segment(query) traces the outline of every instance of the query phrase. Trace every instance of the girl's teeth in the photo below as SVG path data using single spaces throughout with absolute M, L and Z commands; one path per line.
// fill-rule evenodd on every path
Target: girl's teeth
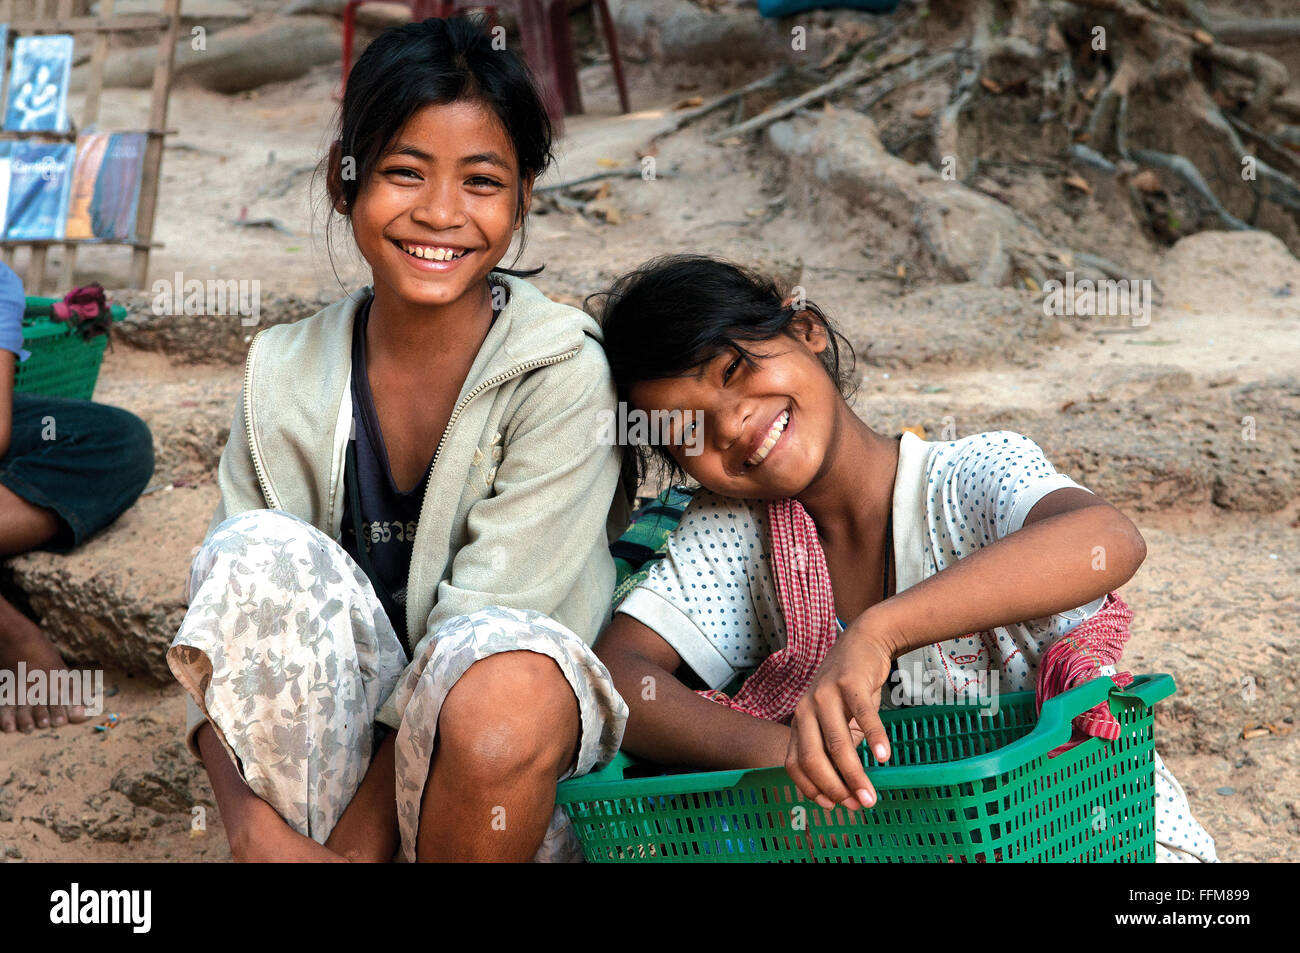
M 764 460 L 783 432 L 789 420 L 789 411 L 782 413 L 774 423 L 766 439 L 750 459 L 746 461 L 749 466 L 756 466 Z
M 425 246 L 402 246 L 404 251 L 416 257 L 428 260 L 447 261 L 463 256 L 464 252 L 456 253 L 449 249 Z

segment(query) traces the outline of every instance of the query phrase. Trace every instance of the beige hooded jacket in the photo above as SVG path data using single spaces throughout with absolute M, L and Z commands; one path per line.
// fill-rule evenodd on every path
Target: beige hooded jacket
M 416 533 L 408 579 L 406 619 L 392 621 L 413 651 L 450 618 L 492 605 L 537 610 L 559 621 L 590 645 L 609 618 L 615 570 L 607 545 L 624 529 L 631 512 L 618 486 L 621 449 L 601 441 L 601 417 L 615 408 L 615 392 L 596 321 L 579 309 L 551 301 L 526 280 L 502 275 L 510 296 L 482 345 L 463 386 L 434 457 Z M 277 508 L 303 518 L 337 541 L 341 539 L 344 462 L 352 422 L 351 345 L 355 313 L 372 290 L 368 287 L 301 321 L 259 331 L 248 351 L 243 387 L 217 474 L 222 497 L 206 534 L 231 515 L 255 508 Z M 396 727 L 402 714 L 386 704 L 379 719 Z M 190 733 L 203 719 L 191 705 Z

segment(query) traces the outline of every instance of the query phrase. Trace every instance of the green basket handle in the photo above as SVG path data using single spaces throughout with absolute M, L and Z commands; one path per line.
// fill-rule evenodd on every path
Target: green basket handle
M 908 787 L 958 783 L 1007 771 L 1043 756 L 1071 739 L 1073 718 L 1105 701 L 1116 714 L 1121 706 L 1139 704 L 1150 705 L 1173 694 L 1176 688 L 1172 677 L 1166 674 L 1137 675 L 1132 684 L 1122 689 L 1108 676 L 1099 676 L 1058 695 L 1044 703 L 1035 727 L 1025 736 L 989 754 L 939 764 L 877 767 L 868 769 L 874 783 L 879 787 Z
M 606 766 L 585 776 L 585 779 L 602 781 L 623 780 L 627 769 L 639 762 L 624 751 L 620 749 Z
M 1172 677 L 1166 674 L 1155 674 L 1143 676 L 1137 676 L 1128 687 L 1122 688 L 1117 686 L 1110 693 L 1109 697 L 1112 713 L 1117 714 L 1117 709 L 1124 700 L 1132 700 L 1150 707 L 1174 694 L 1176 690 L 1176 685 Z
M 958 783 L 1002 773 L 1044 756 L 1070 739 L 1073 718 L 1105 701 L 1116 715 L 1122 708 L 1141 704 L 1149 707 L 1176 692 L 1174 680 L 1167 674 L 1138 675 L 1127 688 L 1119 688 L 1109 676 L 1098 676 L 1045 702 L 1034 728 L 1025 736 L 988 754 L 938 764 L 869 766 L 868 773 L 877 788 L 923 787 Z M 701 773 L 625 779 L 625 771 L 640 762 L 620 750 L 605 768 L 562 783 L 556 800 L 561 803 L 600 795 L 603 783 L 619 785 L 646 781 L 646 794 L 675 794 L 697 789 L 702 780 Z M 786 775 L 783 766 L 763 769 L 734 769 L 707 773 L 709 786 L 728 787 L 747 776 L 765 782 L 779 783 Z M 617 791 L 627 793 L 621 786 Z

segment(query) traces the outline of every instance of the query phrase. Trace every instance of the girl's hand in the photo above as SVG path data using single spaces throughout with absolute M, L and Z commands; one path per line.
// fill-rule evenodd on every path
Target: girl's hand
M 880 632 L 854 624 L 838 640 L 827 654 L 808 692 L 798 701 L 791 723 L 791 735 L 785 766 L 800 793 L 828 809 L 839 803 L 852 810 L 874 805 L 876 797 L 857 752 L 857 744 L 864 738 L 881 763 L 890 757 L 889 740 L 879 716 L 880 695 L 890 673 L 892 657 L 890 643 Z

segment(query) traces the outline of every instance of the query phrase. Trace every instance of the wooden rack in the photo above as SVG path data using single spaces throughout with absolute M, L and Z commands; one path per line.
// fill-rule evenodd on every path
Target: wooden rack
M 75 286 L 77 249 L 82 245 L 126 245 L 132 247 L 129 287 L 142 289 L 146 284 L 150 249 L 161 246 L 152 240 L 157 203 L 164 135 L 175 131 L 166 128 L 168 103 L 180 26 L 180 0 L 164 0 L 162 14 L 113 15 L 114 0 L 99 0 L 99 16 L 89 16 L 90 0 L 0 0 L 0 23 L 8 23 L 10 35 L 69 34 L 74 36 L 74 55 L 88 39 L 92 43 L 82 110 L 74 129 L 83 130 L 98 122 L 109 36 L 114 33 L 158 31 L 158 42 L 147 128 L 136 130 L 101 130 L 120 132 L 143 132 L 147 136 L 136 219 L 135 239 L 12 240 L 0 238 L 0 257 L 11 266 L 18 246 L 31 250 L 23 283 L 28 293 L 40 295 L 46 286 L 48 249 L 60 245 L 64 251 L 59 289 L 66 291 Z M 0 130 L 0 139 L 24 139 L 40 141 L 75 141 L 75 133 L 27 133 Z M 13 57 L 6 57 L 7 69 Z

